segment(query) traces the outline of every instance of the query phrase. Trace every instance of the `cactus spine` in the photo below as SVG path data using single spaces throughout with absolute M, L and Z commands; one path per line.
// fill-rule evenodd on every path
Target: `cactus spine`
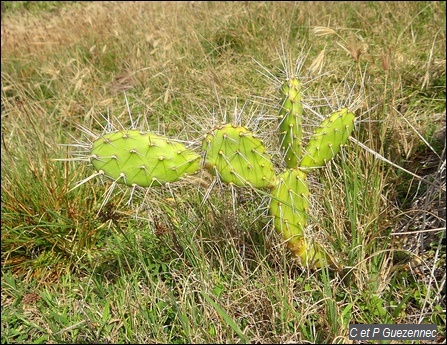
M 303 108 L 301 102 L 301 84 L 297 78 L 291 78 L 282 84 L 282 91 L 283 95 L 282 106 L 279 115 L 280 121 L 279 130 L 280 144 L 284 157 L 284 161 L 287 167 L 292 168 L 296 168 L 301 158 L 302 150 L 301 144 L 302 138 L 302 122 Z

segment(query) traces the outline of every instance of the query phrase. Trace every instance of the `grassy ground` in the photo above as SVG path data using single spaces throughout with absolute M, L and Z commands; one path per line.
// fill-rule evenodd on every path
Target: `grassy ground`
M 24 2 L 2 2 L 2 175 L 2 343 L 121 343 L 228 343 L 349 342 L 348 325 L 355 323 L 433 323 L 439 326 L 438 342 L 445 342 L 445 183 L 445 60 L 445 2 L 77 2 Z M 110 196 L 104 194 L 111 183 L 95 177 L 74 189 L 75 184 L 94 173 L 88 164 L 70 160 L 73 150 L 62 145 L 88 140 L 78 126 L 99 134 L 108 120 L 128 126 L 137 119 L 149 129 L 195 143 L 219 119 L 234 120 L 235 108 L 242 122 L 260 130 L 279 167 L 274 134 L 268 131 L 278 113 L 279 82 L 298 63 L 305 88 L 308 122 L 315 125 L 316 113 L 325 116 L 339 106 L 354 106 L 358 119 L 353 137 L 361 144 L 350 142 L 339 157 L 320 173 L 313 174 L 310 230 L 338 262 L 339 268 L 316 270 L 304 269 L 293 260 L 266 215 L 267 201 L 262 195 L 243 189 L 213 188 L 204 202 L 212 178 L 202 173 L 189 182 L 146 191 L 115 188 Z M 398 167 L 422 177 L 423 181 Z

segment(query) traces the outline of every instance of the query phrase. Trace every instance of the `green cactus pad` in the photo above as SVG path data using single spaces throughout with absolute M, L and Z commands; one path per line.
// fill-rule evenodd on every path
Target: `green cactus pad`
M 277 184 L 272 190 L 272 199 L 270 205 L 270 213 L 273 218 L 274 226 L 277 232 L 281 233 L 286 241 L 289 249 L 295 257 L 299 257 L 302 264 L 308 266 L 319 268 L 328 265 L 327 255 L 314 244 L 308 243 L 305 238 L 304 231 L 306 225 L 307 219 L 308 200 L 309 192 L 305 173 L 297 169 L 289 169 L 278 176 Z
M 298 169 L 288 169 L 277 177 L 277 183 L 271 192 L 272 198 L 270 205 L 270 214 L 273 218 L 274 226 L 277 231 L 283 235 L 284 239 L 288 241 L 289 246 L 293 247 L 298 244 L 303 236 L 307 220 L 307 216 L 309 189 L 306 180 L 306 174 Z
M 244 127 L 230 124 L 226 124 L 217 127 L 210 133 L 205 136 L 202 145 L 202 149 L 206 152 L 205 163 L 205 168 L 213 174 L 218 175 L 221 180 L 226 183 L 232 183 L 239 186 L 251 186 L 256 188 L 273 187 L 275 176 L 274 167 L 261 140 L 257 138 L 254 134 Z
M 96 171 L 103 171 L 106 176 L 120 183 L 131 186 L 136 185 L 143 187 L 155 186 L 176 181 L 189 174 L 193 174 L 200 170 L 200 155 L 186 148 L 183 144 L 173 141 L 168 138 L 147 132 L 141 132 L 137 130 L 125 130 L 108 133 L 93 142 L 91 153 L 91 161 Z
M 302 140 L 302 120 L 303 108 L 301 102 L 301 84 L 296 78 L 292 78 L 282 84 L 283 100 L 282 107 L 279 114 L 280 119 L 279 136 L 281 149 L 284 155 L 284 161 L 287 167 L 292 168 L 296 168 L 301 158 L 302 152 L 301 142 Z
M 300 163 L 300 168 L 304 170 L 307 168 L 314 168 L 323 166 L 336 155 L 347 141 L 354 127 L 354 123 L 355 115 L 345 108 L 331 114 L 331 116 L 324 120 L 311 137 L 305 149 L 304 156 Z

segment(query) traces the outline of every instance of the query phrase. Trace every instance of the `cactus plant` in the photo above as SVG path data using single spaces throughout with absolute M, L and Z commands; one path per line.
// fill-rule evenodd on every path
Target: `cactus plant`
M 143 187 L 157 186 L 166 183 L 175 181 L 187 175 L 196 173 L 200 168 L 200 155 L 186 148 L 183 144 L 155 134 L 136 130 L 125 130 L 108 133 L 97 139 L 93 143 L 91 151 L 91 162 L 96 170 L 103 171 L 105 175 L 118 182 L 130 186 L 137 185 Z
M 334 262 L 325 252 L 320 244 L 314 242 L 306 232 L 307 228 L 309 201 L 309 192 L 307 176 L 314 169 L 322 167 L 338 153 L 347 141 L 354 127 L 355 114 L 346 108 L 334 112 L 316 128 L 303 149 L 303 125 L 302 87 L 298 78 L 292 77 L 282 84 L 282 101 L 279 113 L 279 136 L 281 157 L 286 170 L 277 176 L 275 172 L 275 167 L 262 140 L 253 132 L 243 126 L 232 123 L 224 123 L 216 126 L 201 138 L 201 145 L 203 156 L 187 148 L 178 141 L 149 132 L 143 132 L 135 129 L 123 130 L 113 130 L 98 137 L 94 135 L 94 140 L 89 147 L 88 158 L 98 172 L 81 182 L 84 183 L 98 174 L 103 174 L 116 182 L 130 186 L 153 187 L 176 181 L 195 173 L 204 168 L 214 175 L 222 182 L 232 185 L 252 188 L 256 190 L 268 188 L 268 192 L 261 193 L 270 197 L 269 212 L 273 219 L 274 228 L 282 235 L 293 256 L 299 258 L 302 264 L 311 267 L 322 267 Z
M 245 127 L 229 123 L 218 125 L 202 138 L 202 147 L 204 157 L 187 148 L 181 143 L 160 135 L 133 129 L 109 132 L 95 139 L 91 146 L 90 157 L 93 167 L 115 181 L 129 186 L 152 187 L 175 181 L 197 172 L 203 167 L 225 183 L 257 189 L 262 188 L 269 188 L 271 197 L 269 212 L 273 219 L 274 228 L 283 236 L 292 255 L 300 259 L 303 265 L 317 268 L 327 266 L 332 261 L 318 243 L 310 241 L 305 231 L 307 225 L 309 201 L 309 190 L 306 175 L 313 169 L 323 166 L 338 153 L 347 140 L 353 129 L 355 116 L 345 108 L 333 113 L 318 126 L 309 140 L 306 148 L 302 151 L 301 104 L 300 83 L 294 78 L 283 84 L 285 100 L 280 112 L 280 134 L 284 163 L 288 168 L 277 177 L 272 162 L 263 143 L 256 135 Z
M 244 127 L 232 124 L 219 125 L 210 133 L 206 135 L 203 141 L 202 148 L 206 153 L 204 167 L 213 174 L 218 176 L 224 183 L 230 183 L 240 186 L 250 186 L 256 188 L 272 187 L 274 183 L 275 177 L 274 167 L 261 140 L 257 138 L 254 134 Z

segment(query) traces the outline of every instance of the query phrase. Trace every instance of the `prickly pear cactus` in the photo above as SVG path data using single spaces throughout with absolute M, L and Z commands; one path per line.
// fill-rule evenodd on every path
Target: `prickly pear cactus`
M 345 144 L 353 130 L 354 126 L 355 115 L 345 108 L 331 114 L 331 116 L 324 120 L 311 137 L 305 149 L 303 158 L 300 163 L 300 168 L 303 170 L 308 170 L 305 168 L 315 168 L 323 166 L 337 154 L 340 150 L 341 146 Z
M 301 83 L 295 78 L 291 78 L 282 85 L 283 100 L 282 107 L 279 114 L 280 120 L 279 133 L 281 149 L 284 155 L 284 161 L 287 167 L 292 168 L 296 168 L 301 159 L 302 151 L 301 143 L 302 139 L 302 118 L 303 110 L 301 102 Z
M 221 180 L 226 183 L 232 183 L 239 186 L 249 186 L 257 188 L 272 187 L 274 183 L 275 177 L 274 167 L 261 140 L 257 138 L 254 134 L 244 127 L 231 124 L 225 124 L 217 127 L 210 133 L 206 135 L 202 143 L 202 148 L 206 154 L 204 167 L 214 175 L 218 175 Z
M 319 268 L 327 265 L 328 263 L 326 256 L 322 250 L 307 242 L 304 233 L 307 221 L 307 216 L 309 191 L 306 179 L 306 174 L 298 169 L 289 169 L 278 176 L 277 183 L 270 193 L 272 197 L 269 210 L 273 220 L 275 229 L 282 235 L 293 255 L 300 258 L 302 264 Z
M 94 141 L 91 150 L 91 162 L 97 171 L 103 171 L 106 176 L 120 183 L 130 186 L 137 185 L 143 187 L 157 186 L 169 182 L 174 182 L 187 175 L 196 173 L 201 168 L 200 155 L 186 148 L 183 144 L 152 133 L 135 130 L 123 130 L 106 134 Z

